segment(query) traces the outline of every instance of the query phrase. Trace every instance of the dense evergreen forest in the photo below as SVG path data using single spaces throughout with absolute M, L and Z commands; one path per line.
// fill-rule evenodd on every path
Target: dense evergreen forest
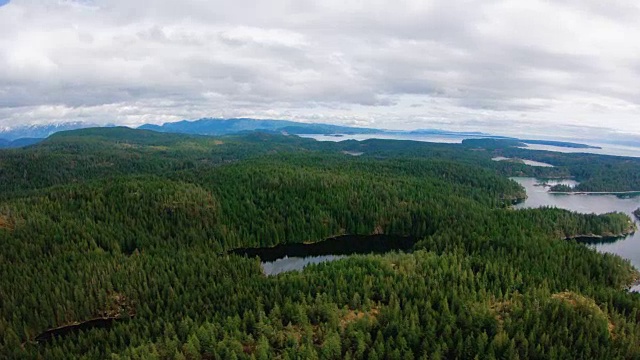
M 522 148 L 506 140 L 465 140 L 465 146 L 477 146 L 483 149 L 490 149 L 496 154 L 511 158 L 526 159 L 550 164 L 556 166 L 552 168 L 536 168 L 533 176 L 552 178 L 565 178 L 570 177 L 580 182 L 577 186 L 570 189 L 559 187 L 555 190 L 562 191 L 591 192 L 640 192 L 640 158 L 609 156 L 585 153 L 568 154 L 549 151 L 535 151 Z M 516 166 L 508 170 L 515 176 L 520 170 Z M 522 174 L 531 175 L 532 168 L 527 171 Z
M 459 145 L 377 140 L 324 143 L 296 137 L 256 133 L 216 138 L 166 134 L 121 128 L 83 130 L 60 133 L 30 148 L 0 150 L 0 358 L 53 359 L 79 358 L 96 359 L 391 359 L 640 358 L 640 295 L 624 290 L 640 277 L 630 263 L 616 256 L 599 253 L 569 238 L 582 234 L 606 235 L 627 232 L 633 224 L 625 214 L 585 215 L 551 208 L 514 210 L 509 206 L 527 196 L 523 188 L 507 176 L 574 176 L 590 186 L 614 186 L 616 191 L 632 185 L 640 167 L 635 160 L 611 157 L 562 154 L 529 151 L 520 157 L 555 164 L 555 168 L 534 168 L 521 164 L 490 161 L 494 155 L 528 150 L 473 143 Z M 229 254 L 232 249 L 318 241 L 341 234 L 410 236 L 418 240 L 412 252 L 353 256 L 270 277 L 263 275 L 259 259 Z M 579 171 L 581 162 L 590 166 Z

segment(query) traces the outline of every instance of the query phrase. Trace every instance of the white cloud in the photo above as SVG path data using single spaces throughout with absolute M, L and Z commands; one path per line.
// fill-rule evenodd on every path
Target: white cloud
M 640 134 L 640 86 L 640 4 L 630 0 L 600 1 L 417 0 L 385 1 L 242 0 L 213 2 L 198 0 L 145 2 L 125 0 L 22 0 L 0 7 L 0 123 L 0 127 L 29 123 L 66 120 L 135 125 L 209 116 L 281 118 L 396 128 L 444 128 L 514 133 L 537 126 L 543 128 L 571 125 L 612 128 Z

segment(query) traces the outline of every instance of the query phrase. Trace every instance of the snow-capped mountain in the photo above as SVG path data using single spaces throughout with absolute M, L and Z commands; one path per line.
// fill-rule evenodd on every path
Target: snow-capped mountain
M 25 125 L 14 127 L 9 127 L 2 129 L 0 127 L 0 139 L 3 139 L 11 141 L 24 138 L 45 138 L 56 132 L 97 126 L 97 125 L 80 122 L 66 122 L 62 123 L 42 124 Z

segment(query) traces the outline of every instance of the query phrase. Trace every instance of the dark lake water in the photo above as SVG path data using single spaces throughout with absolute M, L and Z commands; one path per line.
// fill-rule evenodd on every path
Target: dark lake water
M 417 240 L 405 237 L 385 235 L 346 235 L 328 239 L 317 243 L 281 245 L 270 248 L 246 248 L 233 250 L 229 253 L 260 258 L 263 270 L 266 275 L 275 275 L 283 272 L 301 270 L 307 265 L 336 260 L 355 254 L 379 254 L 395 251 L 411 251 Z M 592 195 L 582 194 L 572 195 L 549 193 L 549 187 L 558 184 L 565 184 L 573 187 L 578 183 L 572 180 L 554 180 L 544 181 L 533 178 L 512 178 L 526 189 L 528 197 L 526 201 L 515 206 L 515 208 L 535 208 L 543 206 L 550 206 L 585 213 L 593 213 L 600 214 L 617 211 L 626 213 L 637 221 L 631 212 L 640 207 L 640 197 L 625 197 L 613 195 Z M 640 231 L 623 239 L 605 239 L 598 243 L 592 243 L 588 245 L 598 251 L 616 254 L 629 260 L 636 268 L 640 269 Z M 640 291 L 640 286 L 636 286 L 631 290 Z
M 395 251 L 410 251 L 416 242 L 414 238 L 386 235 L 345 235 L 310 244 L 297 244 L 281 245 L 269 248 L 248 248 L 232 250 L 231 253 L 253 257 L 260 257 L 264 273 L 268 275 L 274 275 L 284 272 L 304 269 L 307 265 L 336 260 L 355 254 L 380 254 Z
M 573 195 L 548 193 L 549 187 L 540 186 L 542 181 L 532 178 L 512 178 L 526 188 L 528 198 L 525 202 L 514 206 L 518 208 L 535 208 L 543 206 L 550 206 L 585 213 L 593 213 L 600 214 L 617 211 L 626 213 L 638 223 L 632 212 L 640 206 L 640 197 L 624 197 L 613 195 L 593 195 L 583 194 Z M 615 240 L 606 240 L 599 243 L 594 243 L 590 245 L 598 251 L 616 254 L 631 261 L 636 268 L 640 269 L 640 231 L 633 235 Z M 563 183 L 572 186 L 576 185 L 576 181 L 567 181 Z M 640 292 L 640 286 L 636 286 L 632 290 Z M 559 182 L 546 182 L 552 186 Z

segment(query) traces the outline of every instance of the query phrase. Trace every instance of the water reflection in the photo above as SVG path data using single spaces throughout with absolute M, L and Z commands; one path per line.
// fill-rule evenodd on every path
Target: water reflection
M 377 133 L 375 134 L 339 134 L 343 136 L 316 134 L 297 134 L 301 137 L 314 139 L 320 141 L 329 141 L 338 142 L 348 140 L 362 141 L 372 139 L 397 140 L 404 140 L 424 142 L 460 144 L 464 139 L 481 139 L 486 137 L 465 135 L 425 134 L 395 133 Z
M 333 261 L 346 257 L 346 255 L 326 255 L 322 256 L 300 257 L 286 257 L 270 262 L 263 262 L 262 267 L 265 275 L 276 275 L 284 272 L 300 270 L 309 265 Z
M 232 250 L 230 253 L 252 257 L 259 257 L 262 263 L 263 270 L 266 275 L 273 275 L 288 271 L 301 270 L 307 265 L 340 259 L 352 254 L 379 254 L 394 251 L 410 251 L 416 242 L 414 238 L 388 235 L 346 235 L 328 239 L 317 243 L 307 244 L 297 244 L 281 245 L 269 248 L 248 248 Z
M 497 157 L 492 158 L 493 161 L 516 161 L 524 163 L 525 165 L 537 167 L 555 167 L 552 165 L 547 163 L 530 160 L 524 159 L 516 159 L 499 156 Z
M 601 147 L 600 149 L 592 148 L 570 148 L 536 144 L 529 144 L 523 149 L 534 150 L 551 151 L 555 152 L 570 153 L 588 153 L 604 155 L 624 156 L 633 157 L 640 157 L 640 149 L 637 147 L 609 144 L 605 144 L 591 143 L 591 145 L 595 145 Z
M 553 187 L 551 186 L 561 185 L 565 185 L 570 187 L 573 188 L 580 184 L 577 181 L 568 179 L 545 179 L 540 181 L 540 183 L 535 186 Z

